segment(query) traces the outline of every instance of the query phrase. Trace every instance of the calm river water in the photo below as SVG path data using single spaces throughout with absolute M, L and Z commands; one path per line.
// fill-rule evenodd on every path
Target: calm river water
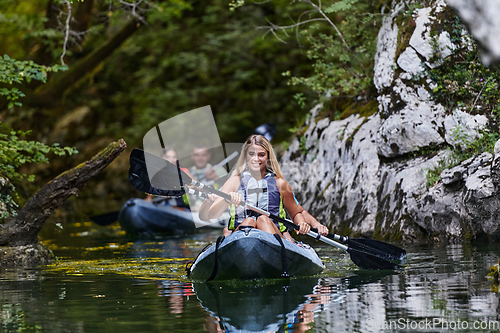
M 134 242 L 128 241 L 117 225 L 100 227 L 87 222 L 67 224 L 61 231 L 51 223 L 42 231 L 41 238 L 59 259 L 56 264 L 34 269 L 5 269 L 0 271 L 0 332 L 275 332 L 488 332 L 500 330 L 499 297 L 497 286 L 486 278 L 491 265 L 497 262 L 500 255 L 500 245 L 451 245 L 439 247 L 407 246 L 408 256 L 406 269 L 399 272 L 375 272 L 358 269 L 344 252 L 307 238 L 302 239 L 314 247 L 328 268 L 318 276 L 285 280 L 215 283 L 191 283 L 184 275 L 184 266 L 209 242 L 215 241 L 220 232 L 202 232 L 186 237 L 176 237 Z

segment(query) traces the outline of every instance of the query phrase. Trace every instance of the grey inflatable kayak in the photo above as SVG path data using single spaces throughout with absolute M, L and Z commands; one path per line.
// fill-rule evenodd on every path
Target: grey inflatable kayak
M 227 220 L 223 218 L 206 222 L 199 219 L 198 214 L 187 210 L 181 210 L 169 205 L 163 203 L 157 204 L 141 199 L 130 199 L 124 204 L 119 213 L 118 220 L 123 229 L 129 234 L 134 235 L 148 235 L 176 233 L 182 234 L 183 233 L 193 232 L 199 228 L 212 228 L 221 229 L 225 227 Z
M 205 281 L 212 277 L 215 280 L 273 278 L 281 278 L 283 271 L 283 261 L 281 245 L 272 234 L 256 229 L 245 231 L 235 231 L 221 242 L 217 250 L 217 265 L 215 260 L 216 244 L 212 245 L 201 252 L 188 270 L 188 276 L 194 280 Z M 310 276 L 321 272 L 325 268 L 314 249 L 307 245 L 299 246 L 287 240 L 283 240 L 286 257 L 286 271 L 291 276 Z

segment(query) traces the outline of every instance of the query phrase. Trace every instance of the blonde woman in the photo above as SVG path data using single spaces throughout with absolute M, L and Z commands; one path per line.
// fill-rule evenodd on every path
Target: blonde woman
M 245 142 L 233 173 L 220 190 L 231 196 L 231 202 L 220 197 L 213 201 L 208 211 L 208 218 L 218 218 L 230 205 L 231 217 L 228 228 L 224 230 L 224 236 L 245 226 L 249 226 L 277 235 L 284 239 L 283 234 L 288 229 L 282 224 L 271 220 L 268 216 L 257 213 L 238 205 L 242 200 L 251 205 L 256 206 L 277 216 L 286 217 L 286 211 L 296 225 L 300 226 L 299 233 L 306 234 L 310 231 L 310 226 L 305 220 L 302 214 L 303 209 L 296 201 L 291 188 L 284 179 L 271 144 L 263 135 L 252 135 Z M 287 231 L 286 238 L 291 241 L 291 237 Z M 211 196 L 211 201 L 215 198 Z

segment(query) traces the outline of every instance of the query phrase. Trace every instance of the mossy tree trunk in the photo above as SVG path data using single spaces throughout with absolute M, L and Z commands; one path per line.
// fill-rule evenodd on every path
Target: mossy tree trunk
M 0 266 L 6 263 L 15 264 L 16 260 L 12 258 L 12 249 L 6 248 L 19 247 L 23 252 L 26 247 L 40 247 L 38 238 L 38 234 L 45 222 L 52 212 L 72 195 L 77 194 L 79 189 L 92 177 L 96 175 L 108 165 L 126 148 L 125 140 L 121 139 L 111 144 L 89 160 L 61 174 L 41 188 L 26 204 L 19 212 L 18 215 L 5 224 L 0 226 L 0 247 L 5 247 L 0 249 Z M 21 260 L 22 254 L 18 254 L 19 262 L 32 262 L 32 260 Z M 40 261 L 46 261 L 48 258 L 40 258 Z
M 46 108 L 54 107 L 60 102 L 61 98 L 65 91 L 72 87 L 81 79 L 91 72 L 102 62 L 115 51 L 118 47 L 138 29 L 141 25 L 136 19 L 132 19 L 127 23 L 121 29 L 106 42 L 96 49 L 70 68 L 68 71 L 60 73 L 45 84 L 40 86 L 33 94 L 26 94 L 26 99 L 22 100 L 24 105 Z

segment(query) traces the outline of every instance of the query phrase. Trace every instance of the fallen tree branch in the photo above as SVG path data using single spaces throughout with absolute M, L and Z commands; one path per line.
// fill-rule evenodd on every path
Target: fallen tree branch
M 4 228 L 0 229 L 0 246 L 7 246 L 11 247 L 39 245 L 38 234 L 46 220 L 52 212 L 72 195 L 77 194 L 79 188 L 83 186 L 89 179 L 97 174 L 113 161 L 126 147 L 125 141 L 122 139 L 111 144 L 89 160 L 61 174 L 41 188 L 26 204 L 19 212 L 17 216 L 4 225 Z

